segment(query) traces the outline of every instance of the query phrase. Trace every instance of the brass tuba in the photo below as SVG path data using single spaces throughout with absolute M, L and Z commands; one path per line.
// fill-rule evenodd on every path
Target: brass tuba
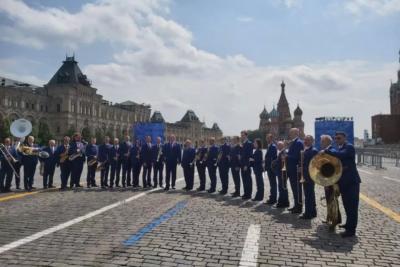
M 325 153 L 323 153 L 315 156 L 311 161 L 309 165 L 309 173 L 312 180 L 317 184 L 325 187 L 326 200 L 327 204 L 327 222 L 329 226 L 329 231 L 334 231 L 336 225 L 341 222 L 341 216 L 339 208 L 338 197 L 340 196 L 340 192 L 339 187 L 337 183 L 340 179 L 342 175 L 343 168 L 341 162 L 338 158 Z

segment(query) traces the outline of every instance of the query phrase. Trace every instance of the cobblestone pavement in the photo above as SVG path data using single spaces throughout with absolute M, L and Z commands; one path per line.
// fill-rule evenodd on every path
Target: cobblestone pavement
M 359 226 L 356 238 L 343 239 L 336 233 L 330 233 L 321 221 L 325 216 L 325 208 L 319 200 L 322 195 L 322 188 L 317 187 L 318 217 L 311 221 L 303 221 L 283 210 L 272 208 L 260 202 L 244 201 L 214 194 L 181 191 L 184 182 L 180 180 L 175 191 L 165 192 L 161 190 L 150 191 L 127 189 L 104 190 L 96 189 L 84 189 L 61 192 L 57 191 L 44 192 L 0 202 L 0 266 L 237 266 L 241 264 L 245 266 L 400 266 L 400 222 L 364 201 L 360 202 Z M 400 177 L 386 171 L 361 168 L 362 183 L 361 192 L 365 195 L 398 214 L 400 205 Z M 100 209 L 101 212 L 46 234 L 47 230 Z M 28 243 L 25 238 L 41 232 L 41 237 Z M 1 251 L 7 244 L 25 241 L 6 251 Z M 182 202 L 184 206 L 178 210 L 173 209 Z M 248 237 L 249 229 L 256 230 Z M 36 179 L 36 184 L 40 186 L 41 180 Z M 1 194 L 0 199 L 9 194 Z M 178 177 L 183 175 L 179 170 Z M 266 193 L 269 190 L 266 182 Z

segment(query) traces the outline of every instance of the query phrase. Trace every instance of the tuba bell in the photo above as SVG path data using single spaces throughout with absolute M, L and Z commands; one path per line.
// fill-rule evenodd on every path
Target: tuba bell
M 338 197 L 340 196 L 340 192 L 339 187 L 337 183 L 340 179 L 342 175 L 343 168 L 341 162 L 338 158 L 325 153 L 323 153 L 315 156 L 311 161 L 309 165 L 309 173 L 312 180 L 317 184 L 325 187 L 326 200 L 327 204 L 327 212 L 326 221 L 329 226 L 329 231 L 334 231 L 337 224 L 341 223 L 341 216 L 339 208 Z
M 336 184 L 339 180 L 342 174 L 343 168 L 341 162 L 338 158 L 325 153 L 321 154 L 317 154 L 311 161 L 308 167 L 310 176 L 313 181 L 317 184 L 323 186 L 330 186 Z

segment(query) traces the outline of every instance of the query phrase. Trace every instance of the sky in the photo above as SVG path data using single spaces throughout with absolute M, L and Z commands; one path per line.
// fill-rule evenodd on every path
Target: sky
M 281 80 L 286 82 L 286 93 L 292 113 L 298 103 L 302 109 L 306 133 L 314 134 L 314 118 L 324 116 L 346 116 L 354 118 L 356 136 L 362 137 L 364 129 L 371 130 L 371 115 L 389 112 L 389 89 L 391 80 L 396 83 L 399 66 L 400 32 L 400 0 L 189 0 L 108 0 L 86 1 L 36 0 L 25 1 L 1 0 L 0 10 L 0 76 L 40 85 L 46 84 L 60 66 L 66 55 L 74 54 L 81 68 L 105 99 L 115 102 L 130 100 L 151 105 L 153 110 L 160 110 L 167 121 L 173 122 L 181 119 L 187 109 L 192 109 L 209 127 L 216 121 L 226 135 L 238 134 L 241 129 L 257 129 L 259 125 L 259 116 L 264 106 L 270 111 L 279 99 Z

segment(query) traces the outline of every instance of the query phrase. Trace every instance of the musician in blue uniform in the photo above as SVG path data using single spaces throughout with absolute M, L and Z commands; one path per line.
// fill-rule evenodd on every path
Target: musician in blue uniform
M 277 144 L 277 149 L 278 154 L 276 159 L 271 163 L 272 168 L 277 176 L 278 180 L 278 190 L 279 194 L 278 201 L 275 207 L 278 208 L 285 208 L 289 207 L 289 202 L 287 184 L 287 171 L 283 169 L 285 168 L 283 167 L 287 167 L 286 160 L 287 162 L 287 156 L 286 158 L 287 151 L 284 142 L 280 141 Z
M 166 186 L 164 190 L 168 191 L 170 188 L 171 185 L 173 190 L 174 189 L 175 189 L 177 165 L 181 163 L 181 147 L 177 142 L 176 144 L 176 139 L 175 135 L 171 135 L 168 143 L 164 145 L 164 152 L 166 164 Z M 172 182 L 171 180 L 172 177 Z
M 16 139 L 14 143 L 12 151 L 13 151 L 13 154 L 12 154 L 16 160 L 16 162 L 14 162 L 13 166 L 15 170 L 14 176 L 15 178 L 15 182 L 16 190 L 20 190 L 21 189 L 20 186 L 21 177 L 20 172 L 22 165 L 22 156 L 21 154 L 17 152 L 16 147 L 20 140 L 19 138 L 14 138 Z
M 197 157 L 196 162 L 197 171 L 199 176 L 200 185 L 199 186 L 196 190 L 200 192 L 205 190 L 206 182 L 206 158 L 208 157 L 207 152 L 207 147 L 205 146 L 205 142 L 202 138 L 202 140 L 200 140 L 200 144 L 196 152 Z
M 37 188 L 33 187 L 34 181 L 34 177 L 38 160 L 38 156 L 35 154 L 30 155 L 26 154 L 22 154 L 22 164 L 24 167 L 24 189 L 28 191 L 35 189 Z M 34 143 L 34 137 L 29 135 L 24 145 L 30 147 L 35 149 L 33 150 L 39 150 L 38 146 Z
M 181 166 L 182 166 L 184 175 L 185 183 L 186 184 L 184 188 L 181 189 L 188 191 L 189 191 L 193 189 L 194 180 L 194 176 L 195 160 L 196 152 L 194 148 L 192 146 L 191 140 L 187 139 L 185 143 L 183 151 Z
M 225 138 L 222 139 L 222 144 L 219 148 L 219 152 L 220 156 L 218 163 L 219 174 L 221 182 L 222 188 L 219 192 L 219 194 L 224 195 L 226 194 L 228 190 L 229 178 L 229 172 L 230 158 L 229 160 L 230 154 L 230 146 Z
M 139 178 L 141 167 L 141 161 L 140 157 L 141 151 L 141 145 L 140 140 L 136 140 L 135 144 L 130 148 L 130 153 L 129 151 L 130 157 L 130 161 L 132 169 L 132 186 L 135 188 L 141 187 L 139 185 Z
M 113 143 L 109 151 L 110 153 L 109 157 L 111 170 L 110 181 L 110 188 L 114 188 L 114 182 L 115 180 L 115 185 L 116 187 L 120 187 L 119 183 L 120 179 L 120 173 L 122 164 L 120 152 L 119 140 L 118 138 L 114 138 Z
M 152 154 L 153 174 L 153 186 L 155 189 L 158 185 L 163 188 L 163 176 L 164 160 L 165 162 L 163 151 L 164 150 L 163 145 L 161 142 L 161 137 L 157 137 L 156 142 L 157 143 L 153 145 L 152 150 Z
M 325 153 L 339 158 L 342 164 L 343 168 L 342 176 L 338 182 L 343 204 L 345 210 L 346 216 L 346 223 L 342 227 L 346 230 L 340 235 L 343 237 L 351 237 L 355 235 L 358 221 L 359 196 L 361 180 L 356 166 L 355 159 L 355 150 L 352 144 L 348 143 L 346 140 L 346 134 L 343 132 L 336 132 L 335 137 L 335 141 L 338 147 L 338 151 L 325 150 Z
M 84 144 L 81 140 L 81 134 L 76 132 L 73 136 L 72 141 L 70 144 L 68 152 L 69 159 L 71 162 L 71 178 L 72 186 L 78 187 L 82 187 L 80 184 L 80 180 L 83 169 L 83 167 L 85 160 L 84 150 L 85 150 Z
M 254 148 L 254 152 L 253 153 L 252 158 L 250 158 L 251 166 L 255 175 L 257 191 L 255 197 L 251 200 L 256 201 L 262 201 L 264 197 L 264 186 L 263 173 L 264 169 L 263 164 L 263 160 L 262 145 L 261 141 L 258 137 L 254 142 L 253 144 Z
M 131 186 L 131 166 L 130 155 L 129 153 L 132 146 L 132 144 L 130 141 L 130 137 L 131 136 L 127 135 L 124 138 L 124 142 L 121 143 L 119 147 L 119 152 L 122 165 L 122 185 L 125 189 L 126 186 Z
M 104 189 L 109 186 L 108 185 L 108 178 L 110 166 L 110 152 L 111 148 L 110 139 L 109 135 L 104 137 L 104 142 L 103 144 L 99 146 L 98 157 L 98 162 L 101 166 L 101 182 L 101 188 Z
M 289 130 L 289 136 L 290 140 L 289 145 L 287 156 L 287 172 L 289 179 L 290 183 L 294 201 L 294 206 L 288 209 L 291 213 L 296 214 L 300 214 L 302 211 L 302 188 L 299 182 L 299 176 L 298 169 L 300 165 L 300 160 L 301 152 L 304 148 L 303 142 L 300 140 L 299 135 L 300 133 L 298 128 L 293 128 Z
M 216 190 L 217 177 L 216 174 L 218 156 L 219 152 L 219 148 L 218 147 L 215 143 L 215 138 L 210 138 L 209 142 L 207 162 L 207 168 L 210 180 L 210 187 L 208 191 L 206 192 L 210 193 L 214 193 Z
M 267 144 L 267 151 L 265 155 L 265 171 L 267 172 L 270 188 L 270 194 L 268 199 L 265 204 L 271 205 L 275 204 L 277 201 L 277 195 L 278 191 L 277 184 L 277 176 L 275 172 L 272 168 L 272 162 L 277 159 L 277 148 L 274 142 L 274 138 L 272 134 L 267 134 L 266 138 Z
M 61 186 L 60 190 L 62 191 L 67 189 L 67 185 L 70 174 L 70 161 L 67 159 L 68 155 L 69 145 L 70 141 L 70 137 L 68 136 L 64 136 L 63 140 L 63 144 L 62 144 L 57 147 L 56 154 L 58 158 L 57 164 L 60 166 Z
M 44 163 L 43 176 L 43 187 L 44 189 L 49 188 L 54 188 L 53 183 L 53 178 L 56 166 L 58 161 L 58 157 L 56 149 L 55 140 L 49 140 L 48 145 L 48 147 L 46 147 L 42 150 L 49 154 L 49 158 L 39 158 L 43 165 Z
M 305 210 L 303 214 L 298 218 L 303 219 L 311 219 L 316 217 L 317 215 L 315 196 L 315 186 L 314 181 L 310 178 L 309 169 L 309 165 L 313 157 L 318 154 L 318 150 L 314 146 L 314 139 L 311 135 L 307 135 L 304 140 L 304 153 L 303 166 L 301 166 L 303 169 L 304 182 L 303 185 L 304 190 Z
M 231 195 L 233 197 L 239 197 L 240 195 L 240 173 L 241 161 L 240 156 L 241 152 L 240 139 L 238 136 L 234 136 L 236 137 L 233 137 L 233 142 L 232 146 L 230 150 L 230 164 L 231 172 L 233 179 L 235 190 Z
M 246 200 L 251 199 L 252 193 L 252 179 L 250 165 L 250 159 L 252 158 L 253 154 L 253 146 L 252 142 L 248 139 L 248 135 L 247 131 L 242 131 L 241 134 L 242 143 L 241 158 L 241 173 L 244 191 L 244 193 L 242 197 L 243 200 Z
M 1 165 L 0 170 L 0 192 L 11 192 L 11 185 L 13 174 L 13 167 L 14 162 L 13 158 L 16 160 L 13 154 L 16 154 L 12 151 L 14 150 L 12 146 L 11 147 L 11 142 L 10 138 L 5 138 L 4 143 L 4 151 L 2 147 L 2 151 L 5 153 L 0 153 L 0 161 Z
M 85 154 L 87 158 L 87 186 L 88 188 L 93 187 L 97 187 L 95 179 L 96 172 L 98 161 L 98 148 L 96 144 L 97 140 L 94 136 L 93 138 L 92 136 L 90 144 L 87 145 L 85 150 Z
M 143 167 L 142 180 L 143 184 L 143 188 L 151 187 L 151 180 L 152 160 L 152 143 L 151 138 L 150 136 L 146 136 L 146 143 L 142 145 L 141 154 L 141 158 Z

